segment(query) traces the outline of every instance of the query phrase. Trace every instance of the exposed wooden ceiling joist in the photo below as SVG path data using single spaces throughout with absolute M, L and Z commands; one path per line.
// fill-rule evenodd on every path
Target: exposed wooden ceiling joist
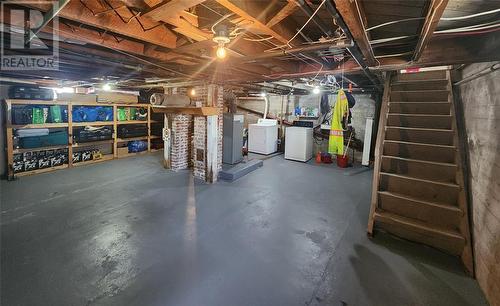
M 129 20 L 122 20 L 115 11 L 109 8 L 103 7 L 95 2 L 88 2 L 85 7 L 80 1 L 72 1 L 59 13 L 59 17 L 78 22 L 126 36 L 132 38 L 144 41 L 168 48 L 175 48 L 177 38 L 175 34 L 163 25 L 156 25 L 151 28 L 142 28 L 147 21 L 142 21 L 140 16 L 135 17 L 129 12 L 131 16 L 122 16 Z M 31 4 L 29 5 L 43 11 L 47 11 L 47 6 L 42 4 Z
M 420 34 L 418 42 L 412 59 L 417 62 L 427 46 L 432 37 L 434 32 L 436 29 L 448 3 L 448 0 L 431 0 L 426 18 Z
M 370 66 L 374 66 L 376 62 L 373 51 L 370 44 L 368 37 L 362 24 L 366 24 L 363 9 L 360 3 L 349 0 L 335 0 L 335 5 L 339 13 L 352 34 L 353 38 L 356 42 L 360 48 L 363 55 Z
M 267 27 L 271 28 L 282 21 L 284 19 L 289 16 L 293 13 L 299 8 L 297 4 L 296 4 L 294 0 L 289 0 L 287 4 L 274 16 L 269 20 L 266 24 Z
M 247 13 L 247 12 L 229 1 L 230 0 L 216 0 L 218 3 L 237 15 L 251 22 L 252 22 L 247 28 L 249 31 L 256 30 L 260 31 L 268 35 L 273 36 L 277 40 L 284 44 L 288 43 L 288 39 L 279 34 L 264 24 L 256 18 Z

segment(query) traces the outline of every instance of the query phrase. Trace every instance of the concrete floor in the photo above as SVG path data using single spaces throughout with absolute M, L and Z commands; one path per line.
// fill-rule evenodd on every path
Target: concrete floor
M 396 239 L 381 233 L 369 241 L 365 233 L 369 204 L 372 172 L 355 169 L 342 170 L 337 168 L 287 161 L 280 156 L 266 160 L 262 168 L 232 183 L 221 182 L 210 186 L 192 180 L 187 172 L 174 173 L 162 169 L 159 154 L 106 162 L 90 166 L 23 178 L 14 182 L 1 181 L 1 305 L 319 305 L 487 305 L 476 281 L 465 276 L 458 260 L 432 249 Z

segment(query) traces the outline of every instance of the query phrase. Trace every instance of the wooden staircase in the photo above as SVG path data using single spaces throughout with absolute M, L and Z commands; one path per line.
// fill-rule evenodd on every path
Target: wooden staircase
M 370 216 L 368 226 L 368 233 L 372 235 L 375 227 L 406 239 L 422 243 L 461 257 L 467 270 L 472 274 L 473 268 L 470 233 L 462 167 L 460 158 L 451 84 L 449 71 L 443 70 L 411 74 L 392 74 L 387 77 L 381 110 L 375 155 L 375 166 Z

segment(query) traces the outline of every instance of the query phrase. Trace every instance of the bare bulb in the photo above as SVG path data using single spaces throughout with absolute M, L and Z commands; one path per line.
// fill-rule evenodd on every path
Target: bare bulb
M 217 48 L 216 55 L 219 59 L 224 59 L 226 56 L 226 51 L 224 46 L 220 46 Z
M 111 85 L 109 84 L 104 84 L 102 88 L 104 91 L 110 91 L 111 89 Z
M 190 91 L 190 95 L 193 96 L 197 95 L 196 94 L 196 93 L 195 89 L 191 89 Z
M 313 93 L 315 94 L 319 94 L 320 93 L 320 89 L 317 85 L 315 88 L 314 86 Z

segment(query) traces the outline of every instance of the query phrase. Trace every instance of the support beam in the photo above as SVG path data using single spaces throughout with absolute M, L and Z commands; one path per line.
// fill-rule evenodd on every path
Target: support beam
M 343 21 L 349 30 L 354 40 L 360 48 L 363 55 L 366 61 L 369 66 L 375 66 L 376 62 L 374 54 L 367 35 L 363 26 L 365 18 L 364 13 L 359 0 L 351 1 L 353 0 L 335 0 L 335 6 Z M 328 1 L 327 2 L 327 8 L 328 6 Z
M 173 18 L 179 15 L 183 11 L 195 6 L 206 1 L 207 0 L 172 0 L 154 8 L 145 14 L 144 16 L 150 17 L 156 20 L 161 20 Z
M 432 37 L 434 32 L 436 29 L 441 18 L 448 3 L 448 0 L 431 0 L 431 4 L 429 5 L 429 9 L 421 32 L 419 38 L 419 40 L 416 46 L 415 52 L 412 59 L 414 61 L 418 61 L 423 52 L 427 46 Z
M 264 24 L 254 17 L 250 15 L 245 11 L 229 1 L 230 0 L 216 0 L 218 3 L 237 15 L 253 23 L 247 26 L 248 31 L 256 30 L 260 31 L 268 35 L 273 36 L 277 40 L 284 44 L 288 43 L 288 39 L 279 34 Z
M 297 4 L 293 0 L 289 0 L 289 2 L 274 16 L 266 24 L 267 27 L 271 28 L 275 25 L 279 23 L 284 19 L 294 13 L 298 8 Z
M 80 1 L 70 1 L 60 12 L 58 16 L 69 20 L 81 23 L 132 38 L 168 48 L 176 48 L 176 35 L 164 26 L 156 24 L 152 25 L 138 16 L 134 17 L 129 11 L 129 15 L 123 17 L 129 19 L 121 20 L 117 13 L 107 8 L 90 1 L 86 8 Z M 50 9 L 41 2 L 40 4 L 30 4 L 31 7 L 44 11 Z M 144 29 L 142 25 L 147 24 L 148 28 Z
M 365 61 L 359 47 L 356 42 L 349 28 L 338 11 L 335 5 L 330 1 L 325 1 L 326 7 L 329 12 L 335 19 L 337 23 L 341 28 L 346 35 L 348 39 L 354 40 L 355 45 L 347 50 L 351 53 L 353 58 L 359 65 L 362 70 L 367 77 L 377 89 L 377 90 L 381 91 L 383 90 L 377 77 L 370 71 L 368 66 Z

